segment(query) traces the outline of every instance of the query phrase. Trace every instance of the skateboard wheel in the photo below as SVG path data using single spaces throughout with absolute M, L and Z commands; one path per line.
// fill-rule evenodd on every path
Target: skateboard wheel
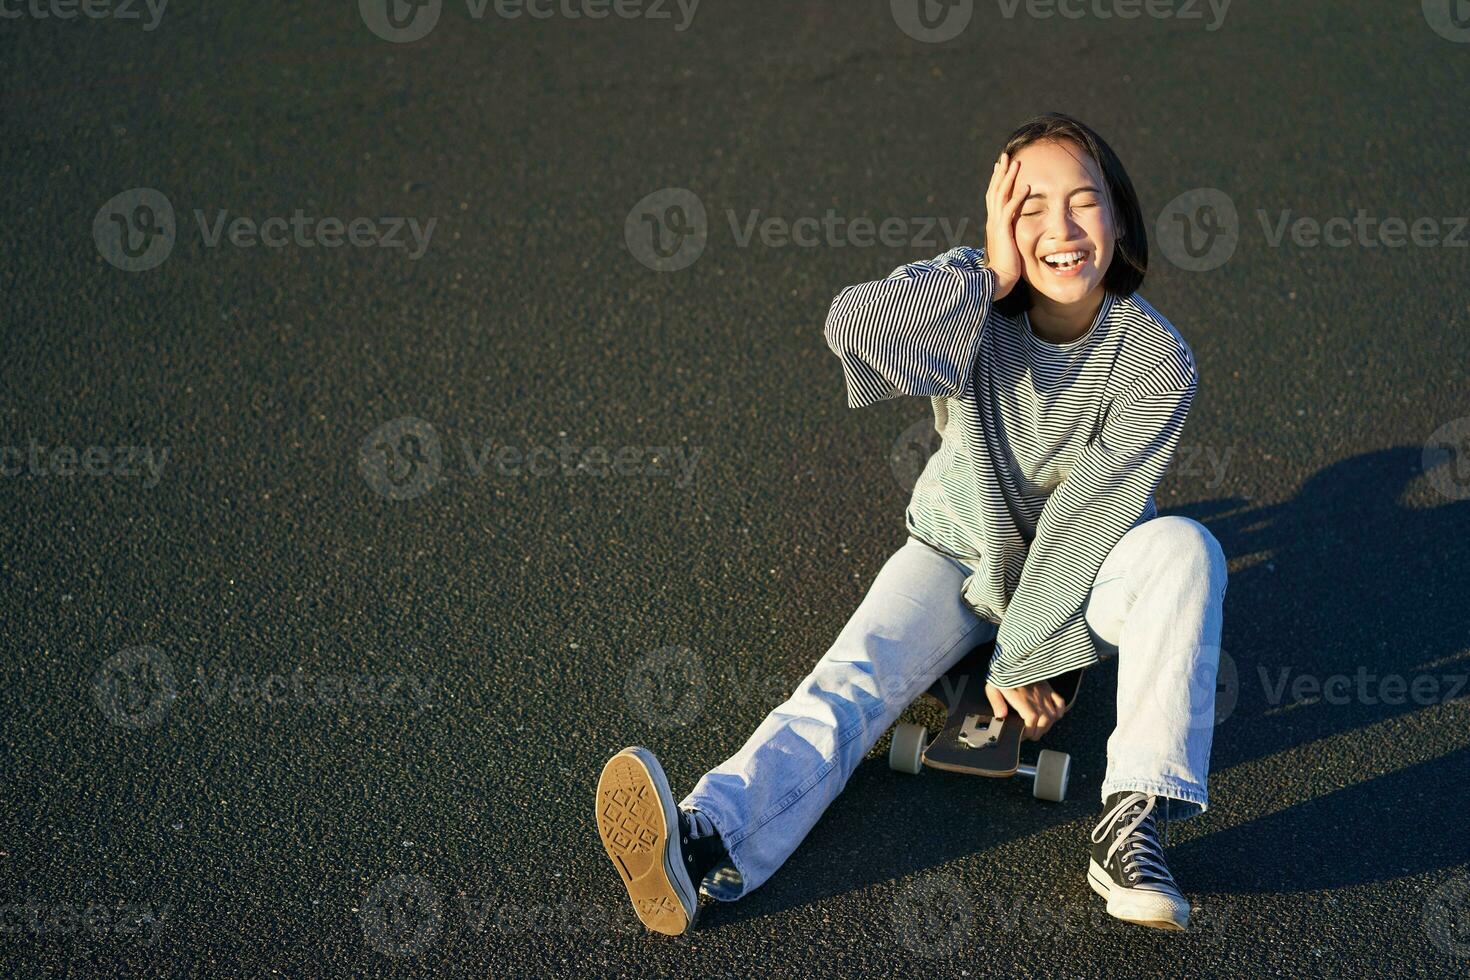
M 892 770 L 918 775 L 922 770 L 922 754 L 927 741 L 927 729 L 921 725 L 903 723 L 896 726 L 893 735 L 889 755 L 889 765 Z
M 1065 801 L 1068 785 L 1071 759 L 1068 754 L 1052 750 L 1041 750 L 1036 763 L 1033 790 L 1034 797 L 1055 802 Z

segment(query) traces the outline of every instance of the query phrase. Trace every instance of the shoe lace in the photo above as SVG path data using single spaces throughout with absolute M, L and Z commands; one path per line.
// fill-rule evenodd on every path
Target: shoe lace
M 1158 797 L 1138 792 L 1127 795 L 1106 812 L 1091 834 L 1093 843 L 1101 843 L 1111 834 L 1114 838 L 1105 855 L 1105 861 L 1111 861 L 1116 853 L 1130 882 L 1146 878 L 1177 886 L 1165 862 L 1158 836 Z M 1167 820 L 1164 824 L 1167 835 Z

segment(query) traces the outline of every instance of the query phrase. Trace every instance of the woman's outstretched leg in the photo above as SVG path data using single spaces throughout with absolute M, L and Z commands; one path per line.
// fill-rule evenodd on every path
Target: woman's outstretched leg
M 759 886 L 789 857 L 842 789 L 861 759 L 904 708 L 968 650 L 994 634 L 995 627 L 978 617 L 959 597 L 970 568 L 912 538 L 889 559 L 838 638 L 792 695 L 766 717 L 738 752 L 705 775 L 677 808 L 660 766 L 647 749 L 626 749 L 608 762 L 598 789 L 597 816 L 600 835 L 644 924 L 657 931 L 680 934 L 694 924 L 699 886 L 718 899 L 733 900 Z

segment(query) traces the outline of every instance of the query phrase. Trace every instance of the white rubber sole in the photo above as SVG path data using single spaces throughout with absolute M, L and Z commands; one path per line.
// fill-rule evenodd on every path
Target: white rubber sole
M 677 808 L 664 772 L 652 752 L 640 747 L 629 747 L 614 755 L 603 768 L 597 787 L 595 816 L 600 839 L 626 888 L 638 919 L 649 929 L 667 935 L 681 935 L 693 927 L 698 911 L 698 894 L 682 867 L 684 860 L 678 834 Z
M 1167 930 L 1187 930 L 1191 908 L 1187 900 L 1152 891 L 1132 889 L 1115 886 L 1106 872 L 1095 860 L 1089 859 L 1088 881 L 1093 890 L 1107 901 L 1107 912 L 1118 919 L 1143 926 Z

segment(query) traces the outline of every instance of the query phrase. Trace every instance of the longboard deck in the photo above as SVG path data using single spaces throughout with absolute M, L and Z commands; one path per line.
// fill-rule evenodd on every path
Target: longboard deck
M 985 692 L 985 680 L 994 646 L 993 641 L 975 648 L 932 684 L 925 694 L 940 704 L 949 713 L 944 727 L 922 753 L 923 763 L 938 769 L 996 777 L 1012 776 L 1018 769 L 1024 727 L 1017 712 L 1012 711 L 998 724 L 993 724 L 991 708 Z M 1077 695 L 1082 673 L 1080 669 L 1051 678 L 1050 682 L 1070 707 Z

